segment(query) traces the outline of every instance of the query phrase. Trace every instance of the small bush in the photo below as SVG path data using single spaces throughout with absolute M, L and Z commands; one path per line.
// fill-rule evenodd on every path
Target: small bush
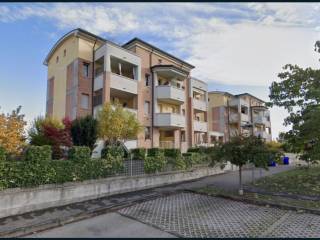
M 164 156 L 158 153 L 157 156 L 147 156 L 144 162 L 144 169 L 146 173 L 152 173 L 161 172 L 164 168 L 166 164 L 166 160 L 165 160 Z
M 6 159 L 6 152 L 4 148 L 0 146 L 0 162 L 3 161 L 7 160 Z
M 102 159 L 103 168 L 107 175 L 115 174 L 120 173 L 124 170 L 124 164 L 123 159 L 120 155 L 116 156 L 112 156 L 111 154 L 107 154 L 104 159 Z
M 193 147 L 191 148 L 190 148 L 186 151 L 189 153 L 194 152 L 199 153 L 200 152 L 200 148 L 198 147 Z
M 28 161 L 38 162 L 41 161 L 50 161 L 52 158 L 52 153 L 51 146 L 45 145 L 43 146 L 30 146 L 26 149 L 25 156 L 25 160 Z
M 156 157 L 160 156 L 163 157 L 164 155 L 164 149 L 156 148 L 150 148 L 149 150 L 148 148 L 147 155 L 149 157 Z
M 132 149 L 131 151 L 133 159 L 143 159 L 141 160 L 145 159 L 146 153 L 146 149 L 144 148 L 135 148 L 137 149 Z
M 181 156 L 181 152 L 180 149 L 176 149 L 172 148 L 174 149 L 164 149 L 164 156 L 167 157 L 177 158 L 177 157 Z
M 89 147 L 81 146 L 74 146 L 70 148 L 68 154 L 68 159 L 72 161 L 84 161 L 89 160 L 91 156 L 90 155 L 90 149 Z
M 117 146 L 107 145 L 106 147 L 102 149 L 101 154 L 101 158 L 106 159 L 108 155 L 109 154 L 114 157 L 116 157 L 120 156 L 121 158 L 125 157 L 125 152 L 122 146 Z

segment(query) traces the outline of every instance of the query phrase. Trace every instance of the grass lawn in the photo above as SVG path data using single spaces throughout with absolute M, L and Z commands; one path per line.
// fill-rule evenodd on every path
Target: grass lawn
M 269 191 L 274 192 L 284 192 L 293 194 L 315 196 L 320 196 L 320 166 L 315 166 L 308 169 L 304 167 L 297 168 L 289 171 L 283 172 L 270 176 L 262 178 L 256 181 L 253 186 Z

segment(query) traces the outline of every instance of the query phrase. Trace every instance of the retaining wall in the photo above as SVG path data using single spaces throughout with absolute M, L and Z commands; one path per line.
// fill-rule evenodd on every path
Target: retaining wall
M 148 175 L 138 176 L 113 177 L 102 179 L 67 183 L 59 185 L 43 185 L 38 187 L 21 189 L 19 188 L 5 190 L 0 192 L 0 218 L 4 217 L 52 207 L 60 206 L 68 204 L 107 196 L 127 192 L 145 189 L 168 184 L 195 179 L 207 176 L 221 173 L 229 169 L 228 167 L 222 171 L 220 168 L 209 168 L 205 167 L 190 171 L 179 171 Z

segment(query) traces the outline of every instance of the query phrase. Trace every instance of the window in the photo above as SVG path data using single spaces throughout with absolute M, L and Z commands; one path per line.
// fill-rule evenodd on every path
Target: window
M 83 63 L 83 76 L 85 77 L 89 77 L 89 64 L 87 63 Z
M 122 105 L 123 108 L 126 108 L 127 107 L 127 103 L 125 101 Z
M 66 49 L 64 49 L 64 57 L 66 57 Z
M 93 106 L 96 106 L 102 104 L 102 89 L 100 89 L 94 92 L 93 102 Z
M 89 109 L 89 95 L 87 94 L 82 94 L 81 97 L 81 108 L 85 109 Z
M 145 140 L 150 139 L 150 127 L 145 127 L 144 131 L 145 133 Z
M 186 136 L 185 131 L 181 131 L 181 142 L 186 142 Z
M 164 137 L 174 137 L 174 131 L 165 131 L 164 133 Z
M 144 106 L 144 113 L 148 115 L 150 112 L 150 102 L 149 101 L 145 101 Z
M 248 108 L 245 106 L 241 106 L 241 113 L 244 114 L 248 114 Z
M 59 56 L 57 56 L 56 59 L 56 63 L 60 62 L 59 61 Z
M 145 74 L 145 86 L 149 86 L 150 84 L 150 74 Z

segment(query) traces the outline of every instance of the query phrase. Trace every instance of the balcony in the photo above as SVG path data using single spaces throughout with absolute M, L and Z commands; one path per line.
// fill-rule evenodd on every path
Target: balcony
M 123 108 L 123 109 L 131 113 L 133 113 L 137 118 L 137 109 L 130 108 L 126 107 Z M 113 105 L 112 107 L 113 111 L 115 108 Z
M 193 99 L 193 108 L 197 110 L 203 111 L 207 111 L 207 106 L 206 101 L 199 100 L 197 99 Z
M 185 118 L 183 115 L 172 113 L 156 113 L 155 116 L 154 120 L 155 126 L 159 127 L 176 128 L 181 128 L 185 127 Z
M 254 135 L 258 137 L 259 136 L 264 139 L 269 139 L 270 137 L 270 136 L 267 132 L 263 131 L 256 131 L 255 130 Z
M 111 77 L 110 86 L 111 88 L 126 92 L 134 94 L 137 94 L 138 83 L 137 80 L 134 80 L 114 73 L 111 73 Z
M 239 113 L 233 113 L 231 112 L 229 116 L 229 122 L 232 123 L 238 123 L 239 121 Z
M 103 75 L 102 73 L 100 74 L 96 76 L 95 75 L 94 82 L 94 91 L 96 91 L 103 88 Z
M 165 85 L 160 85 L 156 87 L 156 97 L 160 100 L 170 103 L 183 104 L 185 101 L 185 94 L 184 90 L 181 89 L 176 87 Z
M 194 131 L 201 132 L 207 132 L 208 130 L 208 126 L 207 122 L 198 121 L 194 121 L 193 128 L 194 126 Z
M 244 122 L 249 122 L 249 116 L 250 115 L 246 114 L 241 113 L 241 121 Z
M 270 121 L 268 121 L 267 117 L 263 116 L 254 116 L 254 123 L 257 124 L 263 125 L 267 125 L 269 124 L 270 126 Z
M 174 141 L 160 141 L 159 143 L 159 147 L 162 148 L 166 149 L 170 149 L 174 148 L 175 144 L 174 145 Z

